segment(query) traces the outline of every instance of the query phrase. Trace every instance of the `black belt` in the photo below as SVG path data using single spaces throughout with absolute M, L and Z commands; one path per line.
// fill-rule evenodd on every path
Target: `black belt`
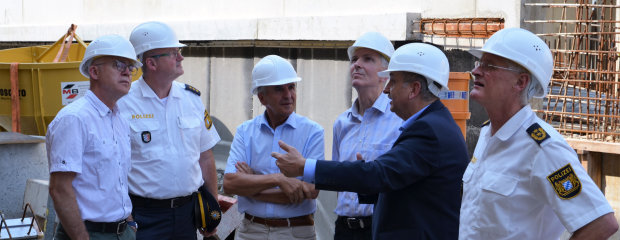
M 157 208 L 175 208 L 180 207 L 192 201 L 192 195 L 167 199 L 154 199 L 141 197 L 136 195 L 130 194 L 130 198 L 132 202 L 133 207 Z
M 127 226 L 127 222 L 124 220 L 117 222 L 93 222 L 86 220 L 84 223 L 87 230 L 91 232 L 98 232 L 109 233 L 122 234 L 125 230 Z
M 337 222 L 340 222 L 346 226 L 350 229 L 366 229 L 371 228 L 372 224 L 372 216 L 357 217 L 339 216 L 338 215 Z
M 314 220 L 312 214 L 295 217 L 289 218 L 264 218 L 258 217 L 245 213 L 244 218 L 252 222 L 261 224 L 272 227 L 284 227 L 307 226 L 314 226 Z

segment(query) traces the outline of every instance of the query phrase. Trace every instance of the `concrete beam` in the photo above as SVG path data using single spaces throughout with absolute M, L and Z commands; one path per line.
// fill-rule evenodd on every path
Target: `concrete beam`
M 304 16 L 242 19 L 205 19 L 174 21 L 167 22 L 176 32 L 181 41 L 251 40 L 347 40 L 352 41 L 367 31 L 379 31 L 392 41 L 419 39 L 422 37 L 413 33 L 412 25 L 421 18 L 419 13 L 403 13 L 351 15 L 343 16 Z M 0 25 L 0 42 L 34 42 L 57 41 L 65 32 L 71 23 L 54 23 L 48 24 Z M 75 22 L 78 26 L 77 33 L 83 40 L 90 41 L 102 35 L 111 34 L 117 34 L 128 37 L 132 29 L 141 22 L 121 22 L 88 23 L 82 24 Z

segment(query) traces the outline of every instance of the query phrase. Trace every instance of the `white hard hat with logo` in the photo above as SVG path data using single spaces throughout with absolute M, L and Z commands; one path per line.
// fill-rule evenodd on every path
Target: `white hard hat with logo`
M 529 71 L 533 77 L 534 88 L 530 89 L 529 96 L 540 98 L 545 97 L 549 83 L 553 74 L 553 58 L 550 49 L 544 41 L 534 34 L 526 30 L 519 28 L 507 28 L 499 31 L 491 36 L 481 49 L 470 50 L 470 53 L 476 57 L 481 58 L 483 53 L 488 53 L 508 59 L 518 64 Z
M 429 44 L 421 43 L 409 43 L 398 48 L 393 54 L 388 66 L 387 70 L 378 73 L 380 77 L 389 77 L 390 72 L 400 71 L 416 73 L 424 76 L 427 80 L 428 89 L 433 95 L 438 96 L 440 91 L 444 90 L 448 90 L 449 71 L 449 64 L 446 55 L 438 48 Z M 436 86 L 433 82 L 438 83 L 441 87 Z
M 274 55 L 268 55 L 260 60 L 254 67 L 252 73 L 252 86 L 251 90 L 252 94 L 257 94 L 257 88 L 263 86 L 272 86 L 288 84 L 289 83 L 301 81 L 301 77 L 298 77 L 292 65 L 288 61 L 281 57 Z
M 166 24 L 161 22 L 153 21 L 149 22 L 143 23 L 134 28 L 130 36 L 130 40 L 133 45 L 135 49 L 135 54 L 142 58 L 142 54 L 145 52 L 153 49 L 166 48 L 183 47 L 187 45 L 180 43 L 174 31 Z
M 143 65 L 136 59 L 135 51 L 131 43 L 126 39 L 118 35 L 105 35 L 96 39 L 89 44 L 85 51 L 85 53 L 79 68 L 81 74 L 90 79 L 88 68 L 93 60 L 97 57 L 102 56 L 116 56 L 121 57 L 132 60 L 133 64 L 138 68 Z
M 394 48 L 392 44 L 386 37 L 381 34 L 377 32 L 367 32 L 361 36 L 355 41 L 353 45 L 349 47 L 347 51 L 350 61 L 352 58 L 354 53 L 357 48 L 367 48 L 378 52 L 389 62 L 391 57 L 394 52 Z

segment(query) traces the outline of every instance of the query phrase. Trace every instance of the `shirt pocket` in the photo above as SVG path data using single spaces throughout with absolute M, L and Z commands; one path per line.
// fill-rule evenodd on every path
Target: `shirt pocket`
M 94 160 L 96 161 L 94 165 L 95 167 L 94 171 L 96 172 L 94 174 L 97 178 L 97 185 L 100 190 L 110 190 L 114 185 L 114 181 L 118 179 L 116 178 L 117 174 L 114 170 L 118 168 L 116 158 L 120 152 L 114 147 L 114 143 L 107 139 L 103 139 L 95 137 L 94 148 L 96 152 L 95 156 L 97 156 Z M 84 175 L 88 175 L 90 173 L 83 173 Z
M 499 234 L 504 236 L 509 234 L 515 227 L 505 223 L 511 223 L 512 221 L 510 213 L 515 210 L 513 205 L 515 202 L 511 200 L 511 196 L 514 195 L 519 179 L 515 177 L 494 172 L 485 172 L 480 181 L 480 188 L 482 189 L 480 197 L 480 208 L 478 226 L 481 232 Z
M 509 196 L 513 193 L 516 188 L 519 179 L 513 177 L 493 172 L 486 172 L 483 176 L 481 180 L 481 188 L 486 192 L 491 192 L 505 197 Z
M 374 160 L 388 151 L 392 148 L 392 144 L 374 143 L 371 144 L 364 144 L 362 147 L 364 148 L 359 152 L 363 155 L 362 156 L 365 161 L 374 161 Z
M 202 128 L 200 130 L 201 124 L 201 119 L 196 117 L 190 116 L 180 116 L 177 121 L 183 143 L 186 147 L 189 152 L 199 152 L 200 136 Z
M 130 121 L 130 130 L 131 151 L 140 153 L 140 155 L 147 159 L 151 159 L 157 157 L 157 145 L 163 144 L 164 138 L 167 138 L 160 129 L 160 125 L 158 121 L 154 120 L 150 120 L 140 119 L 141 120 Z

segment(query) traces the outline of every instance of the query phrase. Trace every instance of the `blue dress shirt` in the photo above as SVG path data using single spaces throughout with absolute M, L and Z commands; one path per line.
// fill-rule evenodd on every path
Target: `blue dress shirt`
M 237 173 L 235 165 L 238 162 L 246 162 L 256 174 L 272 174 L 281 172 L 275 163 L 276 159 L 270 156 L 272 152 L 286 153 L 278 144 L 279 139 L 296 148 L 304 157 L 324 159 L 324 131 L 321 126 L 305 117 L 292 113 L 282 125 L 272 129 L 263 114 L 245 122 L 238 127 L 232 144 L 225 173 Z M 288 218 L 310 214 L 315 212 L 316 208 L 315 200 L 306 200 L 298 204 L 277 204 L 255 200 L 247 197 L 239 196 L 239 211 L 263 218 Z

